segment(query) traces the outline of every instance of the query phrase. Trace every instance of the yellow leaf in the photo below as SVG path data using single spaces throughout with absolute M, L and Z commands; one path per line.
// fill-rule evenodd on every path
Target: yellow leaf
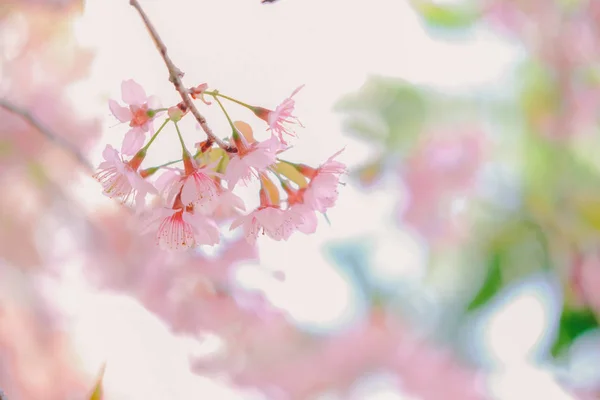
M 278 162 L 280 163 L 275 164 L 274 168 L 276 172 L 286 177 L 296 184 L 297 184 L 300 189 L 307 187 L 307 182 L 305 176 L 300 173 L 295 167 L 287 163 L 283 162 Z
M 239 130 L 237 131 L 241 132 L 249 143 L 252 143 L 256 141 L 253 136 L 253 131 L 250 125 L 245 122 L 241 121 L 234 121 L 234 126 Z
M 272 181 L 267 177 L 263 175 L 261 175 L 261 180 L 263 187 L 266 191 L 269 197 L 270 201 L 274 204 L 279 204 L 280 200 L 279 191 L 278 189 Z
M 104 364 L 101 369 L 94 388 L 89 399 L 90 400 L 103 400 L 103 391 L 102 384 L 106 365 Z
M 213 163 L 221 160 L 217 168 L 217 172 L 221 172 L 225 170 L 229 161 L 229 157 L 223 149 L 219 148 L 212 148 L 209 153 L 208 158 L 208 163 Z

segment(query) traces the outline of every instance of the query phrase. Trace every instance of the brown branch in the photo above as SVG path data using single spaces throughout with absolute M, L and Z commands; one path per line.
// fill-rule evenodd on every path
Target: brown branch
M 0 107 L 14 114 L 19 116 L 38 131 L 50 141 L 69 153 L 76 158 L 78 162 L 86 168 L 89 172 L 93 172 L 94 168 L 84 155 L 72 144 L 56 134 L 42 123 L 28 111 L 22 108 L 17 106 L 6 100 L 0 98 Z
M 130 0 L 130 5 L 136 9 L 140 15 L 166 65 L 170 75 L 169 79 L 173 84 L 175 88 L 182 98 L 183 102 L 194 116 L 209 139 L 228 152 L 236 152 L 237 150 L 234 146 L 227 144 L 216 136 L 208 125 L 205 117 L 200 114 L 189 95 L 189 91 L 185 87 L 181 79 L 184 74 L 179 68 L 175 66 L 167 53 L 167 48 L 149 19 L 147 15 L 137 0 Z

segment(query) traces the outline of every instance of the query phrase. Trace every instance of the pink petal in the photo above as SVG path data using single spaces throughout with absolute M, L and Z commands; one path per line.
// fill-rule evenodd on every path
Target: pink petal
M 238 157 L 233 157 L 228 164 L 225 175 L 228 182 L 231 186 L 231 189 L 233 189 L 241 178 L 246 174 L 248 168 L 245 162 Z
M 129 105 L 142 105 L 147 102 L 147 97 L 145 92 L 141 85 L 130 79 L 122 82 L 121 86 L 122 94 L 122 98 L 123 102 Z
M 124 138 L 121 151 L 124 154 L 131 155 L 135 155 L 137 151 L 141 149 L 144 144 L 145 138 L 144 132 L 139 129 L 134 128 L 127 132 Z
M 115 149 L 110 145 L 106 145 L 105 149 L 104 149 L 102 154 L 104 159 L 108 162 L 112 164 L 116 163 L 116 162 L 120 161 L 118 151 Z
M 154 96 L 150 96 L 147 100 L 148 106 L 150 109 L 157 109 L 162 108 L 162 106 L 160 100 L 157 96 L 153 95 Z
M 157 189 L 162 192 L 175 181 L 179 179 L 182 176 L 177 172 L 180 170 L 172 169 L 168 169 L 156 180 L 155 184 Z
M 227 202 L 232 208 L 236 208 L 240 210 L 245 211 L 246 209 L 243 199 L 236 195 L 232 192 L 228 191 L 224 193 L 223 192 L 222 196 L 227 196 Z
M 126 107 L 124 107 L 120 105 L 115 101 L 111 99 L 109 101 L 109 108 L 113 115 L 121 122 L 127 122 L 131 120 L 132 119 L 132 115 L 130 109 Z
M 233 221 L 230 227 L 230 231 L 234 230 L 240 226 L 246 223 L 246 222 L 248 218 L 252 218 L 251 213 L 250 215 L 242 216 Z
M 135 209 L 139 212 L 144 209 L 145 205 L 145 201 L 146 193 L 141 191 L 138 191 L 135 197 L 134 205 L 135 203 Z
M 199 188 L 196 182 L 192 179 L 186 179 L 183 185 L 181 192 L 181 200 L 184 205 L 187 205 L 191 203 L 195 202 L 199 200 Z
M 303 87 L 304 89 L 305 84 L 304 84 L 300 86 L 294 90 L 290 96 L 291 99 L 294 95 L 296 95 Z
M 317 217 L 314 211 L 311 210 L 308 206 L 304 205 L 299 205 L 298 207 L 294 207 L 294 210 L 298 211 L 302 217 L 303 221 L 297 225 L 297 229 L 301 232 L 307 234 L 311 234 L 315 232 L 317 227 L 318 223 Z
M 218 227 L 213 221 L 201 215 L 187 213 L 183 213 L 183 220 L 194 228 L 194 234 L 197 245 L 198 244 L 214 245 L 220 243 L 220 235 Z

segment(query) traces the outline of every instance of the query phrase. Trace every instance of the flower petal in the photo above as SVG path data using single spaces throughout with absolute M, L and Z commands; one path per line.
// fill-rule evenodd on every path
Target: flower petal
M 105 149 L 103 151 L 102 155 L 104 159 L 108 162 L 112 164 L 117 163 L 115 162 L 120 161 L 118 151 L 115 149 L 110 145 L 106 145 Z
M 135 128 L 127 132 L 124 138 L 121 151 L 124 154 L 131 155 L 135 155 L 137 151 L 141 149 L 144 143 L 145 139 L 144 132 L 139 129 Z
M 143 88 L 138 83 L 131 79 L 123 81 L 121 85 L 122 97 L 123 102 L 129 105 L 137 105 L 139 106 L 147 102 L 147 97 L 145 92 Z
M 121 122 L 127 122 L 131 120 L 132 118 L 132 114 L 129 108 L 121 106 L 115 101 L 111 99 L 109 101 L 109 108 L 112 114 Z

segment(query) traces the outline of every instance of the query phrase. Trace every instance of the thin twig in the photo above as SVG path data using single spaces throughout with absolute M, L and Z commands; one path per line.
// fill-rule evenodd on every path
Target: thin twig
M 166 65 L 170 75 L 169 79 L 173 84 L 175 88 L 180 95 L 184 103 L 198 122 L 208 138 L 216 143 L 220 147 L 229 152 L 234 152 L 238 149 L 228 144 L 216 136 L 208 125 L 206 119 L 198 111 L 189 95 L 189 91 L 185 87 L 181 79 L 184 75 L 180 69 L 174 65 L 167 52 L 167 48 L 145 12 L 137 0 L 130 0 L 130 5 L 134 7 L 140 15 L 154 42 Z
M 72 144 L 56 134 L 42 123 L 28 111 L 22 108 L 17 106 L 6 100 L 0 98 L 0 107 L 14 114 L 19 116 L 42 134 L 50 141 L 65 150 L 76 158 L 89 172 L 93 172 L 94 168 L 84 155 Z

